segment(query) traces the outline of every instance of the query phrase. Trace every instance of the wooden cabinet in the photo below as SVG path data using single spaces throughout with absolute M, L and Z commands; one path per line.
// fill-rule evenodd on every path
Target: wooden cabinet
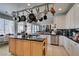
M 31 41 L 31 55 L 34 56 L 42 56 L 43 55 L 43 51 L 42 53 L 43 49 L 43 44 L 40 42 Z
M 16 55 L 19 56 L 23 56 L 24 55 L 23 52 L 24 52 L 23 47 L 24 47 L 23 44 L 23 40 L 17 39 L 16 40 L 16 45 L 15 43 L 16 47 Z
M 16 43 L 15 39 L 9 39 L 9 48 L 10 46 L 9 50 L 11 53 L 15 55 L 15 48 L 16 50 L 15 43 Z
M 16 39 L 10 39 L 9 43 L 10 41 L 9 48 L 11 53 L 18 56 L 45 56 L 47 53 L 47 39 L 45 39 L 45 40 L 41 42 L 37 41 L 28 40 Z M 14 40 L 16 41 L 14 44 Z M 15 47 L 16 47 L 16 48 L 15 49 Z
M 24 40 L 23 43 L 24 41 L 23 46 L 24 52 L 24 56 L 30 56 L 31 52 L 30 50 L 31 48 L 31 44 L 29 43 L 32 43 L 28 40 Z
M 45 41 L 41 42 L 39 42 L 31 41 L 31 56 L 43 56 L 47 55 L 47 38 Z

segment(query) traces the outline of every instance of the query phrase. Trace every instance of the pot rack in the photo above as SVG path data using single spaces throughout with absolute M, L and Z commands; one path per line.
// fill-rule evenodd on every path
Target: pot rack
M 45 4 L 38 5 L 31 8 L 26 8 L 22 10 L 16 11 L 12 11 L 17 15 L 21 12 L 27 11 L 25 12 L 31 13 L 31 9 L 32 10 L 36 8 L 42 7 L 43 6 L 47 6 L 48 10 L 47 8 L 46 12 L 49 12 L 49 4 L 53 4 L 54 6 L 54 3 L 43 3 Z M 43 12 L 38 12 L 41 13 L 45 13 Z

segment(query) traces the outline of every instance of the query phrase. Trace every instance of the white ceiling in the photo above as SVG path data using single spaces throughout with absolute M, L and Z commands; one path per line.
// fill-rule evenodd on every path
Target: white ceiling
M 31 6 L 29 7 L 27 5 L 27 3 L 0 3 L 0 12 L 5 12 L 3 13 L 8 12 L 8 14 L 11 14 L 12 11 L 16 11 L 21 10 L 27 8 L 28 8 L 35 6 L 43 4 L 44 3 L 31 3 Z M 73 2 L 72 4 L 70 3 L 57 3 L 53 6 L 55 6 L 56 14 L 62 14 L 67 12 L 73 5 Z M 60 11 L 57 9 L 62 8 L 62 10 Z M 52 4 L 50 4 L 50 9 L 52 6 Z M 42 10 L 45 8 L 43 7 L 44 8 L 40 10 Z

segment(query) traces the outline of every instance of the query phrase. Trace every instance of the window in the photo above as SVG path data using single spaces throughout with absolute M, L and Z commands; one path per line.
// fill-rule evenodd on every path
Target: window
M 0 18 L 0 35 L 13 34 L 15 34 L 14 23 L 14 21 L 9 20 Z
M 32 25 L 32 33 L 37 33 L 35 32 L 39 31 L 39 25 Z
M 15 32 L 14 25 L 14 21 L 8 20 L 5 19 L 5 34 L 14 34 Z
M 31 31 L 31 26 L 33 26 L 29 23 L 27 23 L 27 31 L 25 31 L 29 34 L 33 33 Z
M 4 19 L 0 18 L 0 35 L 4 35 Z
M 24 22 L 18 22 L 18 33 L 20 33 L 24 31 Z

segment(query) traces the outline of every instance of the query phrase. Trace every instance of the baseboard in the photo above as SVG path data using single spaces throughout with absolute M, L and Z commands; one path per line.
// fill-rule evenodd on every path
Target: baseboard
M 49 44 L 52 45 L 59 46 L 59 44 Z

